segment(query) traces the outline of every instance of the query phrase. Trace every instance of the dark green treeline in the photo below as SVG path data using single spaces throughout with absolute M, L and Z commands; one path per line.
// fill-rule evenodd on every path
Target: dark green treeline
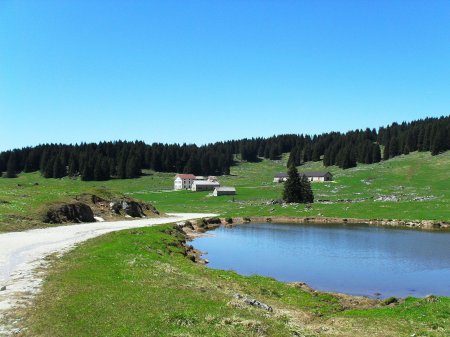
M 357 163 L 374 163 L 414 151 L 430 151 L 434 155 L 450 149 L 450 116 L 437 118 L 428 118 L 406 123 L 396 123 L 377 129 L 354 130 L 346 133 L 334 132 L 311 136 L 290 134 L 270 137 L 234 140 L 199 146 L 195 145 L 154 143 L 150 145 L 140 141 L 131 142 L 121 141 L 71 145 L 55 144 L 47 144 L 0 152 L 0 173 L 5 177 L 13 178 L 20 172 L 31 172 L 40 171 L 45 178 L 60 178 L 66 176 L 79 176 L 84 180 L 107 180 L 113 178 L 134 178 L 140 176 L 143 168 L 163 172 L 182 172 L 200 175 L 216 175 L 229 174 L 236 154 L 242 160 L 255 162 L 263 158 L 274 160 L 279 159 L 282 153 L 290 152 L 288 167 L 292 164 L 298 166 L 307 161 L 323 161 L 325 166 L 336 165 L 344 169 L 356 166 Z

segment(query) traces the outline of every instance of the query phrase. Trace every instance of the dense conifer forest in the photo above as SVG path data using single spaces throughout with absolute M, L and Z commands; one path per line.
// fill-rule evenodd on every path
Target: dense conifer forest
M 289 134 L 270 137 L 233 140 L 200 146 L 189 144 L 170 144 L 154 143 L 150 145 L 140 141 L 120 141 L 70 145 L 56 144 L 47 144 L 0 152 L 0 172 L 4 177 L 13 178 L 19 173 L 40 171 L 45 178 L 60 178 L 66 176 L 79 177 L 83 180 L 107 180 L 113 178 L 136 178 L 142 174 L 142 168 L 163 172 L 193 173 L 199 175 L 217 175 L 228 174 L 237 154 L 238 159 L 254 162 L 264 158 L 274 160 L 279 159 L 282 153 L 290 152 L 288 166 L 292 164 L 298 166 L 307 161 L 323 161 L 325 166 L 336 165 L 344 169 L 354 167 L 359 163 L 374 163 L 414 151 L 431 151 L 433 156 L 450 149 L 450 116 L 437 118 L 428 118 L 410 122 L 396 123 L 377 129 L 354 130 L 346 133 L 334 132 L 311 136 L 307 135 Z

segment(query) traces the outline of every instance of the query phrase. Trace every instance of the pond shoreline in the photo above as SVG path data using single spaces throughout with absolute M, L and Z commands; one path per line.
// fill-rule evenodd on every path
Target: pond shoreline
M 198 220 L 192 223 L 178 223 L 179 228 L 188 242 L 200 237 L 213 236 L 208 231 L 216 229 L 220 227 L 235 227 L 233 226 L 255 223 L 292 224 L 346 224 L 361 224 L 374 226 L 389 227 L 400 229 L 415 229 L 420 231 L 447 232 L 449 228 L 447 222 L 442 226 L 428 226 L 423 223 L 397 222 L 396 220 L 388 221 L 379 221 L 356 219 L 348 219 L 344 222 L 342 218 L 326 218 L 294 217 L 279 216 L 277 217 L 246 217 L 224 218 L 207 218 Z M 361 299 L 365 306 L 376 306 L 384 303 L 394 298 L 394 305 L 408 296 L 381 297 L 381 294 L 375 293 L 375 296 L 365 295 L 350 294 L 337 291 L 328 291 L 318 290 L 310 286 L 304 282 L 291 282 L 279 281 L 299 288 L 311 293 L 325 293 L 340 297 L 347 300 L 357 300 L 361 306 Z M 210 262 L 203 255 L 209 254 L 186 243 L 187 254 L 193 262 L 205 265 Z M 417 298 L 434 298 L 434 295 L 430 294 L 426 296 L 420 296 Z
M 275 216 L 271 217 L 263 216 L 251 216 L 247 217 L 232 217 L 232 224 L 243 224 L 252 222 L 267 223 L 281 223 L 304 224 L 364 224 L 376 226 L 412 228 L 426 230 L 450 230 L 450 222 L 445 221 L 427 220 L 416 220 L 412 221 L 391 219 L 368 219 L 350 218 L 328 217 L 306 217 L 284 216 Z
M 296 288 L 316 296 L 320 294 L 328 294 L 333 296 L 341 301 L 345 305 L 346 309 L 360 309 L 379 308 L 387 305 L 391 306 L 395 306 L 404 302 L 404 298 L 396 297 L 391 297 L 387 299 L 362 295 L 353 295 L 340 292 L 327 291 L 323 291 L 313 288 L 305 282 L 301 282 L 297 281 L 293 282 L 287 282 L 276 280 L 291 287 Z M 186 240 L 183 244 L 185 252 L 185 256 L 193 262 L 205 266 L 210 262 L 202 256 L 208 254 L 208 252 L 202 251 L 187 243 L 199 237 L 210 236 L 207 231 L 213 230 L 223 226 L 228 227 L 232 227 L 236 225 L 244 224 L 245 222 L 229 224 L 223 219 L 221 219 L 221 223 L 203 225 L 194 221 L 189 224 L 183 223 L 178 223 L 178 228 Z

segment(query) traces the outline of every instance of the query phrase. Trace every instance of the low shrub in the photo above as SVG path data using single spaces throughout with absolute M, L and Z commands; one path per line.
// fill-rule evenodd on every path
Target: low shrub
M 386 299 L 383 302 L 384 305 L 389 305 L 394 303 L 398 303 L 398 299 L 395 297 L 390 297 Z
M 233 219 L 230 217 L 226 218 L 225 220 L 228 224 L 232 224 L 233 223 Z

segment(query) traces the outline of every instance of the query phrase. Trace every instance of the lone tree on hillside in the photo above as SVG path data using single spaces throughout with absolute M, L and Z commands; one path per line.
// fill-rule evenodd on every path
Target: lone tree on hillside
M 313 193 L 311 188 L 310 183 L 306 176 L 300 176 L 294 164 L 289 166 L 288 173 L 288 180 L 284 183 L 283 200 L 290 203 L 310 203 L 314 201 Z
M 302 175 L 301 177 L 302 193 L 302 203 L 313 203 L 314 199 L 313 190 L 312 192 L 311 184 L 309 180 L 306 175 Z

